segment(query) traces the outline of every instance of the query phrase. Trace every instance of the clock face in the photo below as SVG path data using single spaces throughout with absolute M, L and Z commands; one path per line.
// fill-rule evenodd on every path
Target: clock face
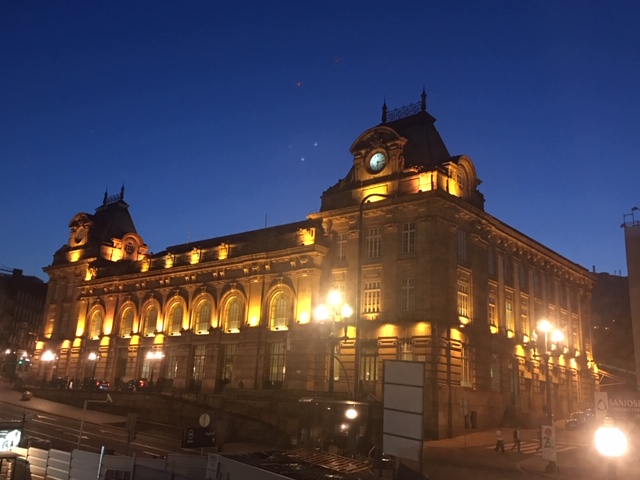
M 386 157 L 384 153 L 380 152 L 377 152 L 371 156 L 369 160 L 369 167 L 372 171 L 377 172 L 382 170 L 386 164 Z

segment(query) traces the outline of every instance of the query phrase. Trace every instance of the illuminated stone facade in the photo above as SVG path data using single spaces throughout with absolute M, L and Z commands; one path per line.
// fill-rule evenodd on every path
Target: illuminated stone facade
M 123 193 L 104 200 L 94 215 L 79 213 L 71 220 L 69 243 L 56 252 L 52 265 L 44 269 L 51 278 L 43 330 L 36 357 L 50 350 L 53 360 L 38 363 L 37 374 L 81 378 L 92 374 L 113 382 L 143 377 L 161 383 L 163 387 L 215 393 L 242 388 L 253 391 L 334 392 L 336 396 L 366 399 L 382 398 L 382 371 L 385 358 L 426 362 L 425 433 L 432 438 L 459 434 L 472 413 L 480 428 L 494 425 L 513 413 L 523 422 L 538 422 L 543 416 L 546 380 L 535 323 L 545 317 L 564 333 L 565 341 L 552 347 L 553 410 L 559 416 L 591 404 L 597 377 L 591 351 L 589 301 L 594 279 L 591 273 L 486 213 L 474 164 L 467 156 L 450 156 L 427 110 L 424 92 L 420 103 L 390 113 L 383 107 L 383 122 L 361 134 L 352 145 L 353 162 L 347 175 L 323 193 L 320 210 L 301 222 L 179 245 L 152 255 L 134 228 Z M 330 315 L 327 321 L 319 322 L 314 312 L 332 290 L 340 291 L 355 313 Z M 335 359 L 330 362 L 330 350 L 335 348 Z

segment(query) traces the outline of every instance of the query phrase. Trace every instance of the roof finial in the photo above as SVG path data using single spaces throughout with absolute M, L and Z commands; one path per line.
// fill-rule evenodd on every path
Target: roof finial
M 105 190 L 103 201 L 103 205 L 106 205 L 107 204 L 108 194 L 108 188 L 106 189 Z
M 421 96 L 421 110 L 422 112 L 426 112 L 426 96 L 425 87 L 423 83 L 423 90 Z
M 124 181 L 121 188 L 120 197 L 120 201 L 124 201 L 124 191 L 125 187 L 124 186 Z
M 386 123 L 387 119 L 387 114 L 386 97 L 383 102 L 382 111 L 382 123 Z

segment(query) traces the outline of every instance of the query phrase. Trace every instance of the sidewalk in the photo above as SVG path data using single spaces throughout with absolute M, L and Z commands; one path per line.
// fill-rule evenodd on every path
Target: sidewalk
M 544 478 L 559 480 L 600 480 L 604 478 L 611 478 L 608 470 L 610 463 L 599 454 L 593 444 L 583 445 L 574 444 L 576 448 L 557 454 L 557 473 L 546 472 L 548 461 L 542 458 L 541 454 L 522 454 L 526 457 L 516 463 L 516 468 L 526 473 Z M 429 441 L 425 442 L 425 447 L 460 448 L 486 447 L 496 443 L 496 429 L 474 431 L 465 435 L 448 439 Z M 616 472 L 618 478 L 640 478 L 640 471 L 634 456 L 631 451 L 626 457 L 614 461 Z M 535 429 L 522 429 L 522 439 L 526 442 L 537 438 Z M 564 426 L 562 422 L 557 422 L 556 427 L 557 441 L 564 443 Z M 506 441 L 507 455 L 514 454 L 508 450 L 511 448 L 510 435 L 512 428 L 502 428 Z

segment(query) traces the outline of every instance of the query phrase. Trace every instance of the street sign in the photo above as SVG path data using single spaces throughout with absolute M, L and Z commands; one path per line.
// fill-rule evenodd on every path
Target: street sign
M 203 413 L 199 418 L 199 423 L 201 427 L 205 428 L 209 426 L 210 422 L 210 417 L 207 413 Z
M 183 431 L 181 447 L 184 448 L 203 448 L 216 446 L 216 432 L 212 429 L 200 427 L 201 428 L 195 427 L 191 428 L 184 428 Z
M 554 426 L 546 426 L 544 425 L 541 427 L 542 431 L 542 456 L 544 460 L 556 462 L 556 443 L 555 430 Z

